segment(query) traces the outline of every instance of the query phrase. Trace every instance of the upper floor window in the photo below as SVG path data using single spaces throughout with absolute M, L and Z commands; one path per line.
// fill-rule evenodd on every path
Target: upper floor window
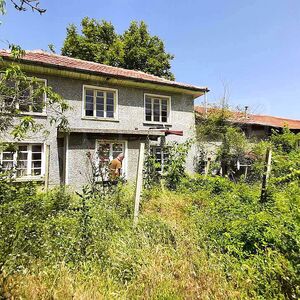
M 149 94 L 145 94 L 145 121 L 154 122 L 165 123 L 169 122 L 170 116 L 170 112 L 171 98 L 166 96 L 153 95 Z
M 14 176 L 18 178 L 29 177 L 33 177 L 40 176 L 44 175 L 44 153 L 42 144 L 20 144 L 15 148 L 10 148 L 6 149 L 0 153 L 0 171 L 9 171 L 13 172 Z
M 85 117 L 105 118 L 116 119 L 117 111 L 117 90 L 112 89 L 84 86 L 84 111 L 83 113 Z
M 43 88 L 46 86 L 46 80 L 42 79 L 32 78 L 27 79 L 29 80 L 17 80 L 11 79 L 5 81 L 5 87 L 3 91 L 3 97 L 1 103 L 2 111 L 11 111 L 15 109 L 23 113 L 35 113 L 40 114 L 45 112 L 46 94 Z

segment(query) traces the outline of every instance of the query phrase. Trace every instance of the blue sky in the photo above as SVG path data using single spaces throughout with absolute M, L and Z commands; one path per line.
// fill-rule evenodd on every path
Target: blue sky
M 48 49 L 48 44 L 53 43 L 58 53 L 63 42 L 68 24 L 73 23 L 79 25 L 82 18 L 86 16 L 111 21 L 115 26 L 117 32 L 121 33 L 127 28 L 131 20 L 143 20 L 148 24 L 150 32 L 161 37 L 165 42 L 167 50 L 176 56 L 172 64 L 172 69 L 178 81 L 209 87 L 211 91 L 208 95 L 209 102 L 216 102 L 223 94 L 224 83 L 229 90 L 229 105 L 242 107 L 247 104 L 252 112 L 300 119 L 300 0 L 294 0 L 187 0 L 105 0 L 40 0 L 41 6 L 47 8 L 47 12 L 41 16 L 30 11 L 24 13 L 16 12 L 8 1 L 7 15 L 1 17 L 0 36 L 2 49 L 7 47 L 6 41 L 20 45 L 25 49 Z M 197 102 L 202 102 L 201 97 Z

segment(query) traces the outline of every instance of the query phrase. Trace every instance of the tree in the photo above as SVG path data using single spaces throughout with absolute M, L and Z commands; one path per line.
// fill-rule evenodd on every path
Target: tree
M 81 59 L 123 68 L 143 71 L 151 74 L 169 79 L 174 80 L 174 76 L 171 72 L 171 60 L 175 57 L 165 51 L 164 42 L 157 36 L 151 36 L 146 25 L 143 21 L 139 23 L 135 21 L 131 22 L 130 26 L 124 33 L 120 35 L 116 33 L 113 24 L 104 20 L 100 22 L 96 20 L 86 17 L 81 21 L 82 30 L 82 34 L 78 33 L 76 25 L 72 24 L 67 28 L 67 35 L 61 51 L 63 55 Z
M 36 11 L 42 14 L 46 12 L 46 9 L 40 8 L 39 5 L 39 0 L 10 0 L 10 1 L 17 10 L 22 11 L 26 11 L 28 8 L 32 10 L 32 11 Z M 0 0 L 0 12 L 2 15 L 5 11 L 6 0 Z
M 232 116 L 232 111 L 223 103 L 221 107 L 217 106 L 208 110 L 206 115 L 198 115 L 196 119 L 196 135 L 199 148 L 199 152 L 205 156 L 206 154 L 208 144 L 211 143 L 215 151 L 216 159 L 220 164 L 223 177 L 226 176 L 230 173 L 232 174 L 232 163 L 236 163 L 239 160 L 244 158 L 250 147 L 245 135 L 239 127 L 234 125 L 230 120 Z M 214 142 L 219 142 L 219 145 Z

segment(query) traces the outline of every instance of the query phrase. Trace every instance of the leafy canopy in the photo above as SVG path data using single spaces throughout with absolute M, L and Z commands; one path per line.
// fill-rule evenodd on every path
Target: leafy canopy
M 67 34 L 61 51 L 63 55 L 113 66 L 142 71 L 158 76 L 173 80 L 175 79 L 171 71 L 171 64 L 170 63 L 174 56 L 166 52 L 164 42 L 157 36 L 151 36 L 146 25 L 143 21 L 139 23 L 135 21 L 131 22 L 129 28 L 121 35 L 117 34 L 112 23 L 103 20 L 100 22 L 96 20 L 85 17 L 81 23 L 82 29 L 81 35 L 78 31 L 76 26 L 72 23 L 67 29 Z

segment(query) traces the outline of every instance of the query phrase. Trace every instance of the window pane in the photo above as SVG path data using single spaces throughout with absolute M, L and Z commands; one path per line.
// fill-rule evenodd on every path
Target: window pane
M 107 92 L 107 101 L 110 101 L 110 103 L 113 103 L 114 99 L 114 93 L 112 92 Z
M 113 143 L 112 148 L 113 152 L 112 154 L 113 158 L 116 158 L 119 154 L 124 152 L 124 145 L 121 143 Z M 121 168 L 121 170 L 121 175 L 123 172 Z
M 168 110 L 168 100 L 164 99 L 163 99 L 161 101 L 161 121 L 163 122 L 167 122 Z
M 28 157 L 28 146 L 26 145 L 19 145 L 17 155 L 17 171 L 16 173 L 17 177 L 27 176 Z
M 161 171 L 162 167 L 162 152 L 160 147 L 155 147 L 154 150 L 155 162 L 159 165 L 156 167 L 156 171 Z
M 5 171 L 13 169 L 13 161 L 3 161 L 2 164 L 2 170 L 7 170 Z
M 41 153 L 32 153 L 32 160 L 41 160 L 42 157 Z
M 106 117 L 113 118 L 114 116 L 114 105 L 108 105 L 107 103 L 106 108 Z
M 107 96 L 107 103 L 108 105 L 112 105 L 113 107 L 114 103 L 114 98 L 108 98 Z
M 27 160 L 18 160 L 17 165 L 17 169 L 26 169 L 27 171 Z
M 112 111 L 107 111 L 106 116 L 108 118 L 114 118 L 114 112 Z
M 41 168 L 41 161 L 32 161 L 32 167 L 33 169 L 37 168 Z
M 31 175 L 33 176 L 37 176 L 42 174 L 42 145 L 33 145 L 32 148 L 32 154 L 31 161 L 32 159 L 31 166 Z
M 86 105 L 85 110 L 86 116 L 93 116 L 93 103 L 94 99 L 93 101 L 93 91 L 91 90 L 86 90 L 85 107 Z
M 29 112 L 32 104 L 32 98 L 30 97 L 31 91 L 31 86 L 29 82 L 26 82 L 22 81 L 24 82 L 19 82 L 17 85 L 17 91 L 19 96 L 18 99 L 19 103 L 19 107 L 20 111 L 25 112 Z
M 86 89 L 86 96 L 91 96 L 93 99 L 93 90 L 91 89 Z
M 42 113 L 43 112 L 44 104 L 44 96 L 41 96 L 38 98 L 33 99 L 32 110 L 34 112 L 38 112 Z
M 97 91 L 96 94 L 96 96 L 100 98 L 104 98 L 104 92 L 100 91 Z
M 27 168 L 25 169 L 17 169 L 17 175 L 16 173 L 17 177 L 22 177 L 27 176 Z
M 99 117 L 104 117 L 104 100 L 103 93 L 101 92 L 97 92 L 96 103 L 96 116 Z
M 32 92 L 33 90 L 32 97 L 32 111 L 35 112 L 42 112 L 45 104 L 44 102 L 45 98 L 45 94 L 41 89 L 41 87 L 45 86 L 45 82 L 37 82 L 39 83 L 34 83 L 32 86 Z
M 146 121 L 151 121 L 152 119 L 152 103 L 151 98 L 147 97 L 146 96 L 145 105 L 145 117 Z
M 153 102 L 153 120 L 156 121 L 160 121 L 160 100 L 158 99 L 154 99 Z
M 3 152 L 3 160 L 13 160 L 13 152 Z
M 19 152 L 18 155 L 18 160 L 27 160 L 28 154 L 27 152 Z
M 109 143 L 101 144 L 103 143 L 99 144 L 98 151 L 98 155 L 100 160 L 103 161 L 109 162 L 110 150 L 110 145 Z
M 42 146 L 40 145 L 33 145 L 32 148 L 32 152 L 41 152 L 42 150 Z
M 32 169 L 31 175 L 34 176 L 42 175 L 41 174 L 41 169 Z

